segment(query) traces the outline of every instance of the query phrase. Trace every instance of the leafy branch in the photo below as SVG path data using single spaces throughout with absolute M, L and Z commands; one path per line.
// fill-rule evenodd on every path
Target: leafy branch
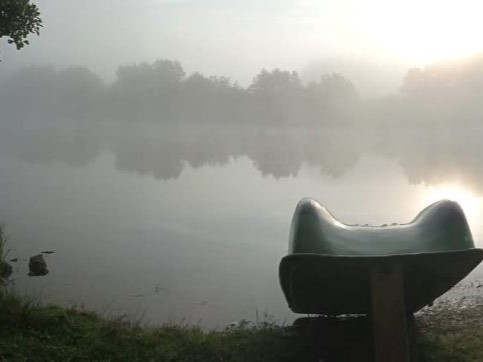
M 39 35 L 42 25 L 42 21 L 40 17 L 40 12 L 37 6 L 28 0 L 0 0 L 0 38 L 7 37 L 7 44 L 15 44 L 18 51 L 30 43 L 27 39 L 28 35 L 34 33 Z

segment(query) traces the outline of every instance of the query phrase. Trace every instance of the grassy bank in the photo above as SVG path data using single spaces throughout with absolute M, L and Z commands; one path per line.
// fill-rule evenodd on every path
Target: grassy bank
M 297 340 L 286 329 L 263 324 L 257 328 L 238 327 L 225 332 L 203 331 L 198 327 L 169 325 L 156 328 L 146 327 L 120 320 L 103 318 L 93 313 L 54 306 L 43 307 L 23 300 L 10 294 L 0 295 L 0 358 L 8 360 L 41 360 L 76 361 L 84 360 L 163 361 L 260 361 L 297 360 L 301 354 L 308 356 L 309 349 L 304 341 Z
M 4 292 L 0 296 L 0 359 L 11 361 L 41 361 L 45 360 L 66 361 L 101 360 L 126 361 L 315 361 L 322 359 L 326 361 L 371 360 L 371 349 L 370 326 L 368 320 L 362 318 L 341 320 L 329 319 L 306 319 L 298 322 L 298 326 L 282 327 L 263 323 L 257 327 L 243 326 L 222 331 L 203 331 L 198 327 L 169 325 L 153 328 L 114 319 L 107 319 L 93 313 L 54 306 L 41 306 Z M 455 310 L 442 308 L 416 317 L 415 354 L 419 361 L 483 361 L 483 305 Z
M 261 323 L 255 326 L 242 323 L 237 327 L 219 331 L 205 331 L 196 326 L 166 325 L 153 328 L 130 322 L 123 319 L 110 319 L 91 312 L 56 306 L 44 306 L 11 293 L 0 276 L 0 361 L 208 361 L 371 361 L 373 352 L 370 320 L 363 318 L 302 318 L 290 326 L 278 326 L 271 323 Z M 483 361 L 483 305 L 465 307 L 457 306 L 437 306 L 417 316 L 411 330 L 414 361 Z M 4 232 L 0 225 L 0 271 L 5 270 L 6 240 Z

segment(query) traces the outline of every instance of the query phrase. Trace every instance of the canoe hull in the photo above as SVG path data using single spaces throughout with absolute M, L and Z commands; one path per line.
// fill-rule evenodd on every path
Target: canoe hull
M 358 257 L 350 256 L 338 256 L 315 254 L 292 254 L 283 258 L 280 264 L 279 271 L 280 282 L 285 296 L 291 310 L 297 313 L 330 315 L 353 314 L 367 314 L 371 312 L 371 268 L 394 264 L 399 264 L 403 267 L 406 312 L 415 312 L 432 302 L 451 288 L 475 268 L 483 260 L 483 250 L 474 248 L 465 250 L 414 254 Z

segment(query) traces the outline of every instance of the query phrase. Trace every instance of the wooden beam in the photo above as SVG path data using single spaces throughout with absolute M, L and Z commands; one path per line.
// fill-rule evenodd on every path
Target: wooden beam
M 406 320 L 407 317 L 405 308 L 404 285 L 403 271 L 401 264 L 387 264 L 375 266 L 371 268 L 371 284 L 372 304 L 375 362 L 409 362 L 408 338 Z

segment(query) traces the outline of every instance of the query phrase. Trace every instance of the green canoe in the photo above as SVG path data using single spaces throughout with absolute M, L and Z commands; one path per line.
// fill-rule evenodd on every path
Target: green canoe
M 298 204 L 292 221 L 289 250 L 289 254 L 281 260 L 279 271 L 281 286 L 290 308 L 297 313 L 333 315 L 350 314 L 368 314 L 371 310 L 371 268 L 400 263 L 403 269 L 406 311 L 414 312 L 429 304 L 448 290 L 464 277 L 480 263 L 483 258 L 483 250 L 475 248 L 472 236 L 462 209 L 456 202 L 445 200 L 432 204 L 426 208 L 410 223 L 379 227 L 371 226 L 353 226 L 344 224 L 335 219 L 331 213 L 314 199 L 303 199 Z

